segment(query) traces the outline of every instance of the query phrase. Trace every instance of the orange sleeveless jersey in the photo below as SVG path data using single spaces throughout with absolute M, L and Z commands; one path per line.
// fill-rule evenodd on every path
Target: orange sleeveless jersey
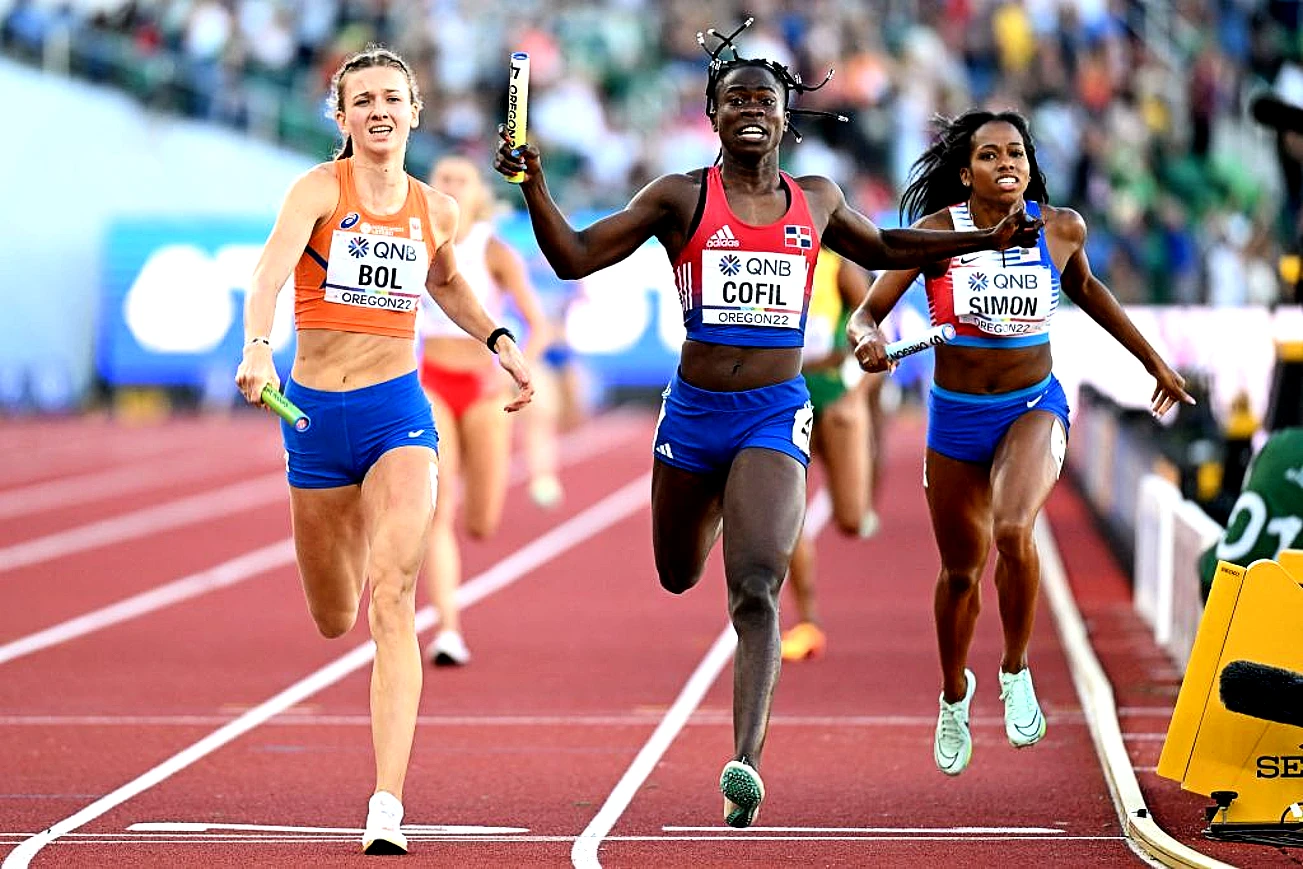
M 295 269 L 295 320 L 297 329 L 327 329 L 413 339 L 420 296 L 426 292 L 425 281 L 436 247 L 424 188 L 415 178 L 408 178 L 408 196 L 400 212 L 382 218 L 363 210 L 353 182 L 354 160 L 350 158 L 336 162 L 340 199 L 332 215 L 314 231 Z

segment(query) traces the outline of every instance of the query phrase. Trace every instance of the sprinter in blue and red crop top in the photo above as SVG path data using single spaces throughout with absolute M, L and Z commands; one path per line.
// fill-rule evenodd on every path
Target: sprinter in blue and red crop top
M 667 388 L 655 439 L 652 497 L 654 555 L 661 586 L 677 595 L 694 587 L 722 527 L 729 538 L 725 567 L 730 613 L 740 641 L 735 666 L 735 754 L 721 775 L 725 822 L 740 828 L 753 823 L 765 792 L 758 772 L 779 665 L 778 592 L 803 523 L 812 412 L 800 370 L 805 321 L 814 265 L 821 244 L 869 269 L 903 267 L 979 250 L 1033 242 L 1039 223 L 1023 215 L 1011 215 L 993 229 L 974 232 L 904 230 L 882 231 L 847 204 L 839 186 L 820 176 L 794 178 L 779 171 L 779 144 L 789 125 L 788 97 L 809 89 L 779 63 L 739 57 L 734 41 L 741 28 L 711 52 L 705 110 L 720 138 L 721 154 L 716 167 L 660 177 L 641 190 L 623 210 L 576 232 L 548 195 L 537 147 L 513 148 L 505 133 L 494 166 L 502 174 L 526 173 L 521 188 L 541 250 L 560 278 L 572 280 L 619 262 L 655 237 L 672 262 L 687 329 L 678 369 Z
M 943 680 L 933 759 L 943 774 L 958 775 L 970 762 L 973 747 L 967 719 L 976 681 L 966 662 L 979 605 L 979 583 L 992 542 L 997 552 L 996 581 L 1005 642 L 998 678 L 1004 704 L 1006 737 L 1016 748 L 1036 744 L 1047 731 L 1026 663 L 1040 571 L 1033 526 L 1060 473 L 1066 448 L 1069 410 L 1064 392 L 1051 370 L 1049 324 L 1063 292 L 1135 356 L 1156 380 L 1151 411 L 1159 417 L 1178 402 L 1193 403 L 1179 375 L 1156 354 L 1105 286 L 1092 275 L 1085 249 L 1086 226 L 1076 211 L 1044 205 L 1047 195 L 1026 121 L 1018 113 L 973 111 L 942 125 L 936 143 L 916 161 L 901 207 L 922 229 L 979 229 L 1022 212 L 1043 218 L 1044 230 L 1027 248 L 963 255 L 881 275 L 848 324 L 848 337 L 863 368 L 874 372 L 887 369 L 878 325 L 920 273 L 924 276 L 933 324 L 953 324 L 957 337 L 936 349 L 923 480 L 942 566 L 934 596 Z

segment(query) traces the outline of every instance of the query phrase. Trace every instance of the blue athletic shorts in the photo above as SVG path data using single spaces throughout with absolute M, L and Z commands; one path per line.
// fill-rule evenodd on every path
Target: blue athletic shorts
M 1064 391 L 1059 381 L 1052 374 L 1033 386 L 1011 392 L 987 395 L 955 392 L 932 385 L 928 401 L 929 416 L 927 446 L 941 454 L 957 460 L 980 463 L 990 462 L 998 445 L 1012 424 L 1024 414 L 1034 411 L 1050 411 L 1060 418 L 1066 436 L 1069 426 L 1069 410 Z
M 695 473 L 726 472 L 740 450 L 756 447 L 787 453 L 808 468 L 813 412 L 805 380 L 800 375 L 786 382 L 755 389 L 735 392 L 717 392 L 701 389 L 685 383 L 677 372 L 663 393 L 663 401 L 654 441 L 656 459 Z
M 402 446 L 425 446 L 437 451 L 438 441 L 430 404 L 420 385 L 417 373 L 413 372 L 390 380 L 355 390 L 338 392 L 315 390 L 287 380 L 285 396 L 309 416 L 311 424 L 307 431 L 299 432 L 282 420 L 281 428 L 286 451 L 289 485 L 298 488 L 328 488 L 360 484 L 368 471 L 387 450 Z

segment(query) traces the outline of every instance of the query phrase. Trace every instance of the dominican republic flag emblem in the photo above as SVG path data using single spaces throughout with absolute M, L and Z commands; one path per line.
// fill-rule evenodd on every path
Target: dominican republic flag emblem
M 784 247 L 807 250 L 812 248 L 813 242 L 811 230 L 808 226 L 792 225 L 784 225 Z

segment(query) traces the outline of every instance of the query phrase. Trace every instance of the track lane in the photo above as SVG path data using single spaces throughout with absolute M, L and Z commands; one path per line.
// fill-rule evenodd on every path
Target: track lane
M 153 712 L 231 709 L 261 701 L 269 691 L 283 686 L 286 678 L 298 678 L 318 655 L 327 660 L 339 654 L 340 645 L 314 639 L 292 571 L 282 571 L 280 581 L 293 586 L 271 594 L 259 593 L 250 601 L 251 586 L 223 591 L 210 597 L 211 608 L 201 609 L 188 605 L 163 611 L 141 622 L 150 628 L 130 645 L 140 652 L 140 660 L 115 660 L 112 670 L 119 673 L 153 672 L 152 686 L 145 686 Z M 114 703 L 140 709 L 140 685 L 133 694 L 130 683 L 113 684 L 113 675 L 83 666 L 77 673 L 75 661 L 56 661 L 56 649 L 32 659 L 33 674 L 23 675 L 21 662 L 15 662 L 6 685 L 45 678 L 52 667 L 72 666 L 78 677 L 66 695 L 83 700 L 88 710 L 112 709 Z M 639 455 L 633 462 L 617 453 L 595 456 L 589 469 L 593 484 L 571 486 L 566 508 L 570 513 L 592 500 L 634 464 L 644 474 L 647 461 Z M 564 516 L 543 516 L 518 495 L 515 501 L 522 512 L 504 533 L 503 546 L 527 542 Z M 106 656 L 125 649 L 121 631 L 108 631 L 60 650 L 66 655 L 89 654 L 92 661 L 108 661 Z M 240 633 L 224 633 L 218 626 L 213 612 L 238 611 Z M 362 781 L 370 780 L 370 747 L 364 730 L 349 739 L 369 768 Z M 352 696 L 355 707 L 365 714 L 365 674 L 352 676 Z M 164 662 L 159 659 L 160 652 L 176 645 L 176 636 L 187 636 L 188 643 Z M 358 627 L 348 639 L 355 642 L 365 637 L 365 627 Z M 124 767 L 138 771 L 142 766 L 136 758 L 127 758 Z M 490 555 L 469 553 L 467 567 L 474 570 L 476 558 Z M 176 750 L 178 738 L 161 742 L 167 749 Z M 120 727 L 113 729 L 119 740 L 131 737 Z M 145 751 L 157 753 L 159 744 L 152 739 Z M 320 650 L 314 655 L 304 655 L 305 644 Z M 170 684 L 168 679 L 193 680 L 190 684 Z M 279 649 L 272 640 L 282 640 L 290 646 Z M 239 610 L 230 601 L 244 601 L 244 610 Z M 105 649 L 105 657 L 95 654 L 97 645 Z M 51 822 L 28 818 L 29 825 Z M 112 768 L 113 762 L 98 765 Z
M 451 842 L 446 836 L 420 837 L 418 853 L 443 865 L 568 865 L 572 840 L 592 817 L 723 626 L 723 584 L 716 555 L 700 588 L 678 599 L 659 591 L 652 571 L 646 512 L 618 524 L 593 548 L 572 550 L 510 590 L 480 603 L 466 614 L 476 662 L 464 671 L 427 671 L 423 717 L 409 782 L 409 823 L 503 824 L 519 820 L 530 832 Z M 1078 730 L 1088 744 L 1070 685 L 1045 688 L 1043 642 L 1054 634 L 1043 612 L 1032 649 L 1039 690 L 1053 729 L 1045 744 L 1021 753 L 1003 744 L 992 673 L 978 672 L 977 751 L 972 768 L 953 783 L 932 769 L 928 754 L 935 715 L 935 661 L 930 625 L 930 580 L 936 566 L 912 567 L 904 559 L 932 557 L 924 512 L 896 511 L 887 519 L 878 541 L 855 543 L 826 534 L 821 542 L 824 572 L 877 573 L 848 591 L 824 583 L 832 646 L 828 660 L 784 668 L 766 760 L 766 777 L 773 785 L 760 823 L 786 826 L 921 826 L 914 822 L 933 815 L 947 828 L 975 802 L 1001 804 L 994 757 L 1020 763 Z M 263 811 L 264 823 L 347 828 L 359 822 L 358 783 L 371 780 L 364 674 L 355 674 L 95 821 L 38 856 L 35 866 L 125 860 L 139 865 L 279 865 L 307 860 L 325 865 L 355 865 L 354 835 L 215 833 L 198 842 L 198 835 L 127 832 L 139 820 L 196 820 L 180 811 L 237 823 Z M 730 750 L 727 677 L 716 684 L 601 850 L 603 865 L 732 865 L 772 858 L 824 865 L 952 862 L 950 838 L 842 840 L 843 834 L 729 832 L 719 825 L 718 769 Z M 336 656 L 341 646 L 313 640 L 298 589 L 253 595 L 260 610 L 226 665 L 182 654 L 174 664 L 196 683 L 158 693 L 154 704 L 163 712 L 231 715 L 245 702 L 224 706 L 213 685 L 271 681 L 246 662 L 284 666 L 302 675 L 307 644 Z M 205 724 L 23 726 L 63 740 L 65 752 L 57 757 L 80 775 L 139 749 L 153 758 L 212 729 Z M 1067 864 L 1133 865 L 1106 793 L 1095 815 L 1112 820 L 1100 839 L 1070 829 L 1030 841 L 960 840 L 961 858 L 1023 854 Z M 140 664 L 173 667 L 156 650 L 174 647 L 178 630 L 202 653 L 213 621 L 193 602 L 148 617 L 188 615 L 130 642 L 143 648 Z M 916 493 L 918 447 L 909 428 L 893 433 L 888 504 L 909 503 L 890 481 L 907 480 Z M 866 711 L 855 685 L 879 685 L 890 672 L 905 703 L 919 707 L 901 721 Z M 509 510 L 504 539 L 527 539 L 555 520 L 531 508 Z M 94 667 L 123 652 L 121 627 L 76 643 Z M 643 442 L 611 465 L 594 468 L 606 483 L 615 471 L 645 472 L 649 459 Z M 467 547 L 467 574 L 483 567 L 500 548 L 494 545 Z M 206 599 L 238 609 L 262 580 Z M 919 596 L 895 602 L 903 576 L 921 576 Z M 79 792 L 57 773 L 36 783 L 63 794 Z M 998 660 L 998 641 L 982 640 L 973 658 Z M 1038 786 L 1078 787 L 1077 777 L 1037 777 Z M 86 710 L 112 700 L 113 691 L 87 697 Z M 995 628 L 993 592 L 981 623 Z M 77 660 L 60 661 L 59 672 L 76 672 Z M 84 682 L 73 680 L 64 690 L 76 698 Z M 284 651 L 266 637 L 283 634 Z M 83 743 L 93 756 L 86 760 L 76 748 Z

